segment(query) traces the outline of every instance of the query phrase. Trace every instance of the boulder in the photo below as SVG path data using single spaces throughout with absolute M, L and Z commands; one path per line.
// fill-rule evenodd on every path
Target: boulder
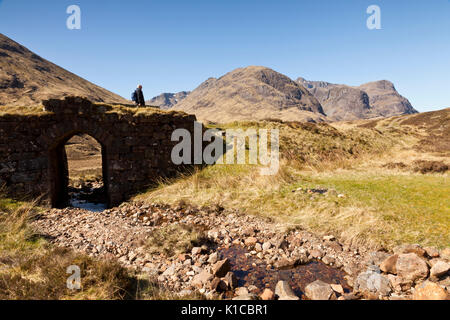
M 274 295 L 273 291 L 267 288 L 266 288 L 260 296 L 261 299 L 264 300 L 274 300 L 275 295 Z
M 206 270 L 204 270 L 199 273 L 200 274 L 195 275 L 191 282 L 191 285 L 198 288 L 202 288 L 206 283 L 208 283 L 214 278 L 212 274 Z
M 430 275 L 435 278 L 438 278 L 445 275 L 446 274 L 450 271 L 450 263 L 449 263 L 442 261 L 437 261 L 433 266 L 430 271 Z
M 210 283 L 209 288 L 218 292 L 224 292 L 228 290 L 228 286 L 223 280 L 216 277 Z
M 231 266 L 228 259 L 224 259 L 215 263 L 212 268 L 212 274 L 217 277 L 221 278 L 223 277 L 230 271 L 231 267 Z
M 398 275 L 405 279 L 410 280 L 413 282 L 423 279 L 427 278 L 429 271 L 427 263 L 416 254 L 414 253 L 408 253 L 404 254 L 399 254 L 396 265 L 396 270 Z
M 209 257 L 207 261 L 209 262 L 207 263 L 214 264 L 218 261 L 219 257 L 218 253 L 217 252 L 213 252 L 215 253 L 212 253 Z
M 394 248 L 394 253 L 397 254 L 403 254 L 414 253 L 418 256 L 420 257 L 424 257 L 426 256 L 426 252 L 420 245 L 416 244 L 411 244 L 407 245 L 404 245 Z
M 328 284 L 320 280 L 316 280 L 308 285 L 307 287 L 306 285 L 305 293 L 308 298 L 312 300 L 330 300 L 330 299 L 334 294 L 334 292 L 330 284 Z
M 338 284 L 330 284 L 331 288 L 337 293 L 338 293 L 342 295 L 344 295 L 344 287 L 343 289 L 342 285 Z
M 294 267 L 296 263 L 297 262 L 287 258 L 281 258 L 281 259 L 276 262 L 275 261 L 274 267 L 277 269 L 288 269 Z
M 244 242 L 246 246 L 250 247 L 254 247 L 256 245 L 257 241 L 258 240 L 254 237 L 250 237 L 246 238 Z
M 380 266 L 381 263 L 389 257 L 392 255 L 385 252 L 379 251 L 375 251 L 373 252 L 369 252 L 365 260 L 365 264 L 368 266 L 374 265 L 376 266 Z
M 397 265 L 398 256 L 399 255 L 396 254 L 392 255 L 386 259 L 380 264 L 380 268 L 382 272 L 393 274 L 397 274 L 396 263 Z
M 368 269 L 367 271 L 359 274 L 356 279 L 354 285 L 354 290 L 369 294 L 375 294 L 379 296 L 385 296 L 389 295 L 392 291 L 390 284 L 390 281 L 379 272 L 374 270 Z
M 318 259 L 322 258 L 324 255 L 323 251 L 318 249 L 314 249 L 312 250 L 311 250 L 310 254 L 313 258 Z
M 264 242 L 264 244 L 262 246 L 263 251 L 265 251 L 269 250 L 272 246 L 273 245 L 269 242 Z
M 413 300 L 446 300 L 449 298 L 447 293 L 446 290 L 441 287 L 437 284 L 429 281 L 426 281 L 414 289 Z
M 335 258 L 328 256 L 330 255 L 326 255 L 322 258 L 322 262 L 323 262 L 328 265 L 333 265 L 335 262 Z
M 413 284 L 411 280 L 408 280 L 404 279 L 401 277 L 390 274 L 387 275 L 387 276 L 390 282 L 392 288 L 397 292 L 402 292 L 410 290 L 412 288 L 412 284 Z
M 432 258 L 438 258 L 439 256 L 439 252 L 436 248 L 432 247 L 425 247 L 424 249 L 429 257 Z
M 229 272 L 225 275 L 224 279 L 223 277 L 222 279 L 229 289 L 234 290 L 238 285 L 238 280 L 234 273 L 233 272 Z
M 278 300 L 300 300 L 300 298 L 296 296 L 291 287 L 288 283 L 287 281 L 279 281 L 276 286 L 275 293 L 276 296 L 278 296 Z
M 249 290 L 245 287 L 240 287 L 235 290 L 235 294 L 238 296 L 241 296 L 249 294 Z

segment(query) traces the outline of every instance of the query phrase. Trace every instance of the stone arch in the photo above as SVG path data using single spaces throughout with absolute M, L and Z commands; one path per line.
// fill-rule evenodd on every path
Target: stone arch
M 68 168 L 67 157 L 65 151 L 65 145 L 72 137 L 78 134 L 85 134 L 90 136 L 96 140 L 101 146 L 102 152 L 102 170 L 103 180 L 107 201 L 107 206 L 109 207 L 114 204 L 111 198 L 110 178 L 112 174 L 110 171 L 112 166 L 108 162 L 110 146 L 115 137 L 109 131 L 105 130 L 100 122 L 92 119 L 73 117 L 70 121 L 66 121 L 53 125 L 43 132 L 38 140 L 46 151 L 46 155 L 48 160 L 47 171 L 47 176 L 49 189 L 47 190 L 49 199 L 51 206 L 57 208 L 64 207 L 67 201 L 68 193 Z
M 187 168 L 174 164 L 170 155 L 177 142 L 171 140 L 174 129 L 186 129 L 194 136 L 196 116 L 174 111 L 165 111 L 152 108 L 141 109 L 105 104 L 96 104 L 80 97 L 67 97 L 63 100 L 55 99 L 43 101 L 43 110 L 34 110 L 29 114 L 13 113 L 0 116 L 0 184 L 5 184 L 8 194 L 14 197 L 39 197 L 42 204 L 57 206 L 66 193 L 66 161 L 63 147 L 70 138 L 76 134 L 86 134 L 97 140 L 102 147 L 103 176 L 109 207 L 118 205 L 137 193 L 156 184 L 161 177 L 171 177 Z
M 50 183 L 50 188 L 49 192 L 51 204 L 52 207 L 59 208 L 67 206 L 68 196 L 69 175 L 68 168 L 68 162 L 65 147 L 69 140 L 76 135 L 81 134 L 87 134 L 96 140 L 101 145 L 102 165 L 102 173 L 105 192 L 107 199 L 107 206 L 111 206 L 109 186 L 109 178 L 110 174 L 108 170 L 109 167 L 107 159 L 107 146 L 100 140 L 87 132 L 80 130 L 73 130 L 68 132 L 56 139 L 54 143 L 48 148 L 48 175 Z

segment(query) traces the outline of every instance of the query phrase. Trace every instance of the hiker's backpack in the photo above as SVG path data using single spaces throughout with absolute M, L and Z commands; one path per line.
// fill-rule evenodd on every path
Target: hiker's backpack
M 135 90 L 132 94 L 132 101 L 137 102 L 137 94 Z

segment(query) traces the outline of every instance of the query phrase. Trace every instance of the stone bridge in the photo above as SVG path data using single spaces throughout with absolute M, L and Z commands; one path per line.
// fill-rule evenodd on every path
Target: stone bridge
M 193 135 L 195 116 L 173 111 L 167 112 L 152 108 L 134 108 L 101 104 L 94 104 L 85 99 L 77 97 L 69 97 L 64 100 L 49 100 L 43 102 L 43 107 L 0 113 L 0 185 L 6 185 L 7 192 L 15 196 L 43 196 L 43 202 L 54 207 L 62 207 L 68 200 L 68 168 L 65 147 L 66 142 L 77 134 L 88 134 L 97 140 L 102 147 L 103 177 L 109 207 L 117 205 L 137 192 L 154 184 L 160 177 L 169 177 L 175 175 L 180 168 L 171 162 L 171 151 L 176 142 L 171 142 L 171 136 L 174 129 L 185 128 Z

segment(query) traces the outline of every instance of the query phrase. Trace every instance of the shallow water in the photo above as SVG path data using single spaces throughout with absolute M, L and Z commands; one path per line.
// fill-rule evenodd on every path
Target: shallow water
M 84 209 L 85 210 L 95 212 L 102 212 L 107 209 L 107 205 L 104 203 L 95 203 L 83 200 L 75 199 L 71 199 L 70 204 L 71 207 L 76 208 Z
M 266 288 L 270 288 L 273 292 L 278 281 L 283 280 L 288 281 L 295 293 L 303 299 L 306 299 L 304 292 L 307 285 L 316 280 L 321 280 L 330 284 L 340 284 L 347 293 L 351 290 L 344 278 L 345 274 L 343 271 L 330 267 L 319 261 L 314 261 L 305 265 L 297 266 L 287 270 L 279 270 L 272 268 L 267 271 L 267 265 L 261 260 L 255 257 L 246 257 L 244 253 L 247 253 L 246 249 L 240 246 L 232 246 L 229 248 L 224 248 L 219 250 L 222 259 L 229 258 L 232 269 L 238 279 L 239 286 L 246 286 L 255 285 L 258 289 L 258 295 Z M 256 267 L 252 265 L 255 263 Z
M 88 183 L 88 184 L 80 188 L 69 187 L 69 206 L 86 210 L 94 212 L 101 212 L 107 209 L 106 199 L 106 195 L 104 191 L 103 184 L 99 183 Z

